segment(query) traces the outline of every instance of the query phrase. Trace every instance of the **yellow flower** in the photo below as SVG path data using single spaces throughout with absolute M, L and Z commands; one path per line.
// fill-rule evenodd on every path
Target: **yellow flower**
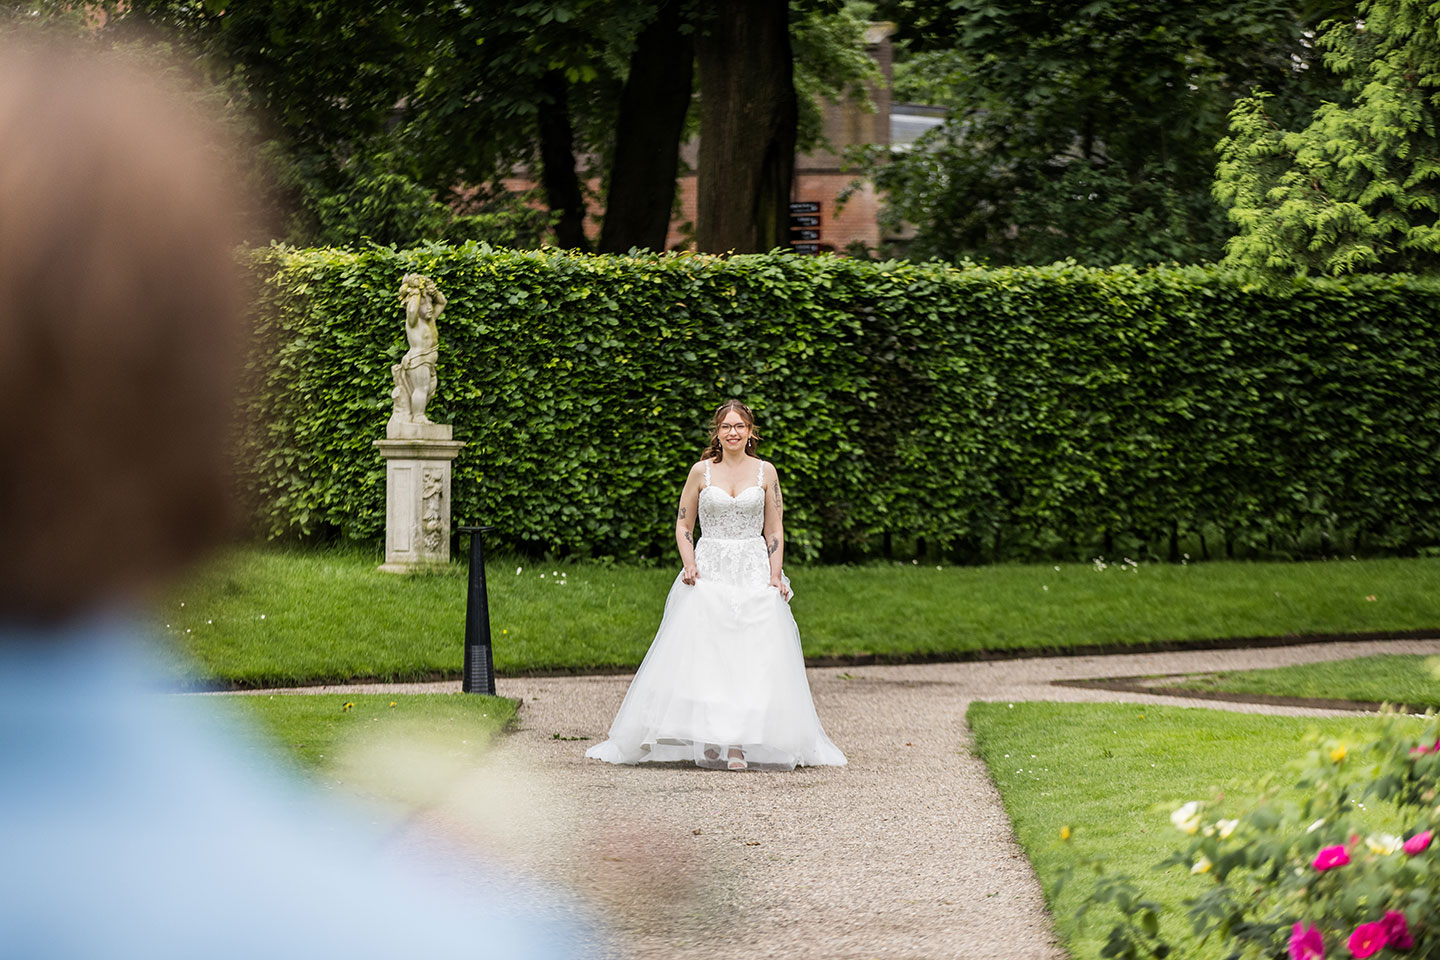
M 1199 874 L 1209 872 L 1213 865 L 1209 859 L 1202 854 L 1192 867 L 1191 874 Z
M 390 701 L 389 704 L 390 707 L 394 707 L 397 705 L 397 701 Z
M 1188 834 L 1195 834 L 1199 829 L 1201 821 L 1200 813 L 1201 805 L 1198 801 L 1190 801 L 1173 812 L 1170 818 L 1177 829 Z
M 1374 854 L 1387 856 L 1393 854 L 1401 849 L 1403 841 L 1399 837 L 1389 834 L 1373 834 L 1365 838 L 1365 842 L 1369 850 Z
M 502 629 L 502 635 L 504 635 L 508 634 L 508 629 Z
M 1060 837 L 1062 841 L 1068 841 L 1072 834 L 1071 828 L 1067 825 L 1063 825 L 1060 829 Z
M 1344 760 L 1347 754 L 1347 748 L 1344 742 L 1340 742 L 1337 746 L 1330 751 L 1329 755 L 1331 760 L 1338 764 Z

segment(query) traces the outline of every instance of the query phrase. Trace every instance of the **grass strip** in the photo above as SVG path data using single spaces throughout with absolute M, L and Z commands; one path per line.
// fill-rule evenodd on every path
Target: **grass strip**
M 1296 634 L 1395 631 L 1440 627 L 1440 559 L 1426 558 L 1296 563 L 1271 563 L 1006 565 L 979 567 L 885 563 L 859 566 L 798 566 L 790 571 L 797 590 L 793 608 L 809 658 L 960 659 L 989 652 L 1062 651 L 1073 648 Z M 458 562 L 440 573 L 406 576 L 377 573 L 378 555 L 367 550 L 310 550 L 251 547 L 232 551 L 171 590 L 154 608 L 155 626 L 187 655 L 197 678 L 252 687 L 357 679 L 396 680 L 458 676 L 461 667 L 466 571 Z M 487 565 L 496 669 L 503 673 L 632 669 L 644 658 L 676 571 L 667 567 L 499 560 Z
M 517 704 L 508 698 L 460 694 L 317 694 L 313 695 L 233 695 L 222 698 L 226 705 L 253 719 L 263 733 L 274 741 L 278 749 L 301 767 L 313 770 L 329 766 L 344 747 L 402 732 L 409 737 L 420 737 L 430 744 L 449 744 L 454 750 L 469 753 L 514 722 Z
M 1244 807 L 1261 778 L 1306 755 L 1306 735 L 1313 731 L 1341 738 L 1375 730 L 1381 720 L 1372 717 L 1319 720 L 1255 715 L 1203 709 L 1126 704 L 974 703 L 967 712 L 978 752 L 989 767 L 1019 841 L 1035 869 L 1054 917 L 1058 934 L 1076 960 L 1098 957 L 1114 918 L 1097 910 L 1081 926 L 1074 914 L 1093 885 L 1094 874 L 1080 869 L 1057 896 L 1056 885 L 1065 867 L 1100 858 L 1110 873 L 1131 875 L 1148 897 L 1167 905 L 1167 933 L 1189 934 L 1181 903 L 1212 882 L 1206 875 L 1191 876 L 1173 867 L 1159 872 L 1152 868 L 1182 845 L 1185 838 L 1169 823 L 1169 813 L 1190 799 L 1210 801 L 1224 793 L 1230 815 Z M 1220 956 L 1213 944 L 1202 947 L 1186 936 L 1182 956 Z M 1384 811 L 1375 804 L 1376 829 L 1393 828 Z M 1072 831 L 1069 841 L 1060 839 L 1062 826 Z
M 1226 671 L 1188 675 L 1164 686 L 1184 690 L 1308 698 L 1322 698 L 1400 704 L 1414 710 L 1440 707 L 1440 679 L 1425 665 L 1428 658 L 1418 655 L 1377 655 L 1336 661 L 1244 671 Z

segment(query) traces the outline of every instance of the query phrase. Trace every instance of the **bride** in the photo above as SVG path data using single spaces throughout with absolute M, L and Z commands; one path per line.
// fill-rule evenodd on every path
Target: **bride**
M 783 505 L 776 468 L 752 455 L 758 438 L 750 409 L 738 400 L 728 400 L 714 414 L 712 438 L 703 458 L 691 468 L 680 499 L 675 533 L 683 567 L 668 596 L 661 625 L 610 728 L 609 739 L 587 750 L 586 756 L 614 763 L 686 761 L 717 769 L 791 769 L 797 765 L 845 765 L 846 759 L 822 731 L 806 679 L 798 630 L 789 609 L 790 583 L 783 573 Z M 697 544 L 692 534 L 697 517 L 703 534 Z

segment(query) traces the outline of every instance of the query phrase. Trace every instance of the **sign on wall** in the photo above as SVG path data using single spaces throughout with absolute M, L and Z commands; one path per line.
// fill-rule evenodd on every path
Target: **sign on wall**
M 820 253 L 821 223 L 820 201 L 798 201 L 789 203 L 790 248 L 797 254 L 816 254 Z

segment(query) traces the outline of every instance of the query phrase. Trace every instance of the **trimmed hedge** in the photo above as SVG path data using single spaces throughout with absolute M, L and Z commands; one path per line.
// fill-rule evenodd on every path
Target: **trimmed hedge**
M 455 463 L 454 520 L 495 524 L 513 549 L 635 558 L 671 551 L 674 505 L 686 468 L 701 454 L 709 412 L 726 396 L 742 397 L 758 412 L 762 455 L 776 464 L 787 489 L 787 533 L 792 555 L 837 557 L 874 549 L 889 533 L 965 559 L 1061 553 L 1084 556 L 1109 537 L 1159 544 L 1164 537 L 1204 532 L 1244 542 L 1361 530 L 1414 544 L 1435 541 L 1440 470 L 1440 283 L 1409 276 L 1305 281 L 1282 293 L 1265 292 L 1215 268 L 1095 269 L 1068 264 L 1000 269 L 786 255 L 609 257 L 467 245 L 398 251 L 270 248 L 251 259 L 261 279 L 244 461 L 255 516 L 269 536 L 335 532 L 364 540 L 384 535 L 384 464 L 373 446 L 390 414 L 390 367 L 405 349 L 397 284 L 407 271 L 429 274 L 449 299 L 441 322 L 440 389 L 428 412 L 468 443 Z

